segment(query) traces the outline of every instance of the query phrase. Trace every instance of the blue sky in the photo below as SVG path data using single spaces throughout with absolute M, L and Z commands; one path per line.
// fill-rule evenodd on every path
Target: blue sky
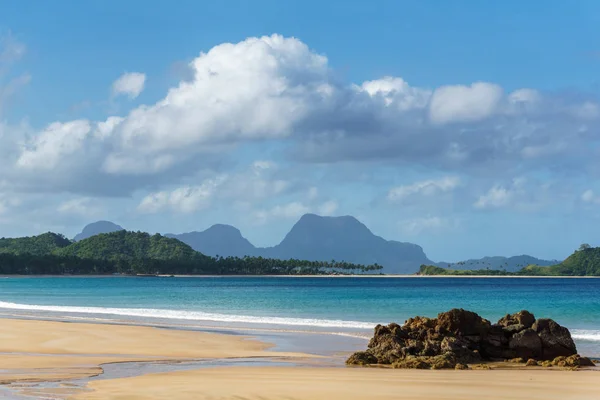
M 204 229 L 216 222 L 233 224 L 256 245 L 275 245 L 303 212 L 355 216 L 384 238 L 420 243 L 431 259 L 452 261 L 487 255 L 529 254 L 546 258 L 564 258 L 583 241 L 596 245 L 600 200 L 598 152 L 599 127 L 600 5 L 594 1 L 563 2 L 397 1 L 278 1 L 166 2 L 132 1 L 0 2 L 0 236 L 26 235 L 51 230 L 74 236 L 86 222 L 107 218 L 130 229 L 172 233 Z

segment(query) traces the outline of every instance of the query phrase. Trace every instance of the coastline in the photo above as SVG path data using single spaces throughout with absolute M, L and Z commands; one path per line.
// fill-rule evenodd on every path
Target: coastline
M 296 278 L 360 278 L 364 279 L 383 278 L 412 278 L 416 279 L 421 278 L 427 279 L 434 278 L 467 279 L 475 279 L 484 278 L 489 279 L 493 278 L 502 279 L 600 279 L 600 276 L 576 276 L 560 275 L 562 276 L 534 275 L 418 275 L 412 274 L 406 275 L 400 274 L 378 275 L 366 275 L 362 274 L 356 275 L 114 275 L 109 275 L 0 275 L 0 279 L 11 278 L 199 278 Z
M 598 399 L 590 396 L 600 387 L 599 371 L 564 371 L 514 368 L 489 371 L 424 371 L 345 367 L 343 362 L 347 349 L 339 349 L 337 356 L 309 354 L 310 348 L 315 349 L 315 337 L 311 337 L 301 345 L 305 351 L 284 351 L 286 346 L 277 347 L 274 343 L 259 339 L 261 335 L 248 335 L 133 325 L 69 321 L 63 322 L 34 319 L 0 319 L 0 354 L 0 383 L 12 388 L 12 393 L 61 399 L 71 398 L 84 400 L 136 398 L 143 399 L 210 399 L 219 398 L 278 399 L 282 398 L 314 400 L 337 398 L 354 399 L 376 398 L 380 399 L 417 398 L 426 400 L 484 398 L 491 389 L 500 394 L 504 389 L 511 399 L 531 399 L 533 394 L 543 393 L 544 399 L 570 399 Z M 520 388 L 518 395 L 513 390 L 514 385 Z M 148 364 L 157 368 L 148 370 Z M 281 335 L 294 335 L 284 331 Z M 127 371 L 130 365 L 135 371 Z M 426 395 L 422 387 L 428 387 Z

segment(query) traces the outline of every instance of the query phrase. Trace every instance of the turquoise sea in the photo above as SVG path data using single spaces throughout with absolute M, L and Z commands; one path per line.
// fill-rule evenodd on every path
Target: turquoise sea
M 15 316 L 145 323 L 202 328 L 210 327 L 288 331 L 317 331 L 346 335 L 368 337 L 376 323 L 403 322 L 408 318 L 417 315 L 433 316 L 454 307 L 472 310 L 494 322 L 505 314 L 527 309 L 539 317 L 551 317 L 570 329 L 582 354 L 600 358 L 600 279 L 556 278 L 374 278 L 326 277 L 308 278 L 286 277 L 193 277 L 189 278 L 133 277 L 82 278 L 77 277 L 10 277 L 0 279 L 0 315 Z

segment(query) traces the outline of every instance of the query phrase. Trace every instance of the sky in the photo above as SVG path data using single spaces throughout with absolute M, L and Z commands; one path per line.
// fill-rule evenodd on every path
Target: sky
M 255 246 L 277 245 L 302 214 L 310 212 L 330 216 L 353 215 L 385 239 L 418 243 L 434 261 L 454 261 L 485 256 L 527 254 L 546 259 L 564 259 L 583 242 L 600 246 L 597 230 L 600 220 L 600 4 L 596 1 L 393 1 L 136 1 L 0 1 L 0 236 L 33 235 L 52 230 L 73 237 L 86 223 L 108 219 L 130 230 L 169 233 L 203 230 L 216 223 L 234 224 Z

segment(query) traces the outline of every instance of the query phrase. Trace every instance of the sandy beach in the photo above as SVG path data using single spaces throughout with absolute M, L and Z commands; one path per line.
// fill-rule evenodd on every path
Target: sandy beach
M 5 384 L 9 383 L 66 380 L 97 375 L 102 373 L 101 364 L 143 361 L 164 360 L 169 361 L 265 357 L 299 358 L 310 356 L 294 353 L 275 353 L 267 351 L 270 346 L 247 337 L 230 335 L 135 326 L 47 321 L 0 319 L 0 326 L 0 372 L 0 383 Z
M 348 400 L 381 399 L 463 400 L 468 399 L 555 400 L 597 400 L 600 395 L 600 374 L 593 372 L 543 371 L 443 371 L 397 370 L 366 368 L 308 368 L 294 367 L 266 368 L 238 368 L 232 367 L 151 375 L 134 378 L 96 382 L 90 385 L 94 391 L 74 397 L 83 400 L 118 399 L 155 399 L 174 398 L 188 400 L 196 399 L 279 400 L 320 400 L 343 399 Z
M 465 371 L 428 371 L 338 367 L 305 367 L 310 356 L 300 353 L 269 352 L 270 345 L 251 338 L 233 335 L 121 325 L 2 319 L 0 323 L 0 383 L 12 383 L 14 392 L 42 398 L 105 399 L 295 399 L 425 399 L 429 400 L 452 399 L 550 399 L 597 400 L 600 396 L 600 373 L 596 371 L 521 370 Z M 29 387 L 24 383 L 69 380 L 103 374 L 102 364 L 157 360 L 174 361 L 205 359 L 264 358 L 267 364 L 274 356 L 294 363 L 287 366 L 213 367 L 92 381 L 83 388 L 76 388 L 65 385 L 49 388 Z

